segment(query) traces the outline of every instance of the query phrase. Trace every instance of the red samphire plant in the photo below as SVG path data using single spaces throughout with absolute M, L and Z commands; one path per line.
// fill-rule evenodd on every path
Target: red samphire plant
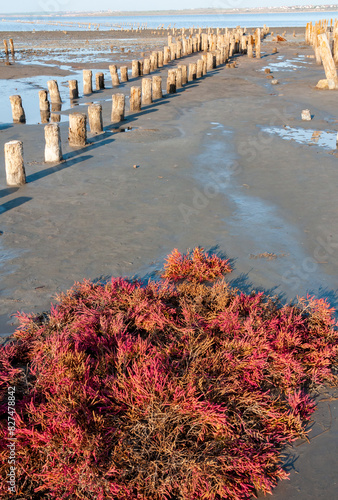
M 144 284 L 116 278 L 106 285 L 84 281 L 60 297 L 47 316 L 20 315 L 21 324 L 13 338 L 0 352 L 0 449 L 1 499 L 13 498 L 7 491 L 8 461 L 7 387 L 16 386 L 16 496 L 27 499 L 208 500 L 245 500 L 259 492 L 270 493 L 277 481 L 288 476 L 280 464 L 280 451 L 285 444 L 306 435 L 305 425 L 314 409 L 314 403 L 306 393 L 314 384 L 336 381 L 330 369 L 337 356 L 337 334 L 333 311 L 324 300 L 303 299 L 296 305 L 282 305 L 261 293 L 244 294 L 231 288 L 222 278 L 210 285 L 199 282 L 212 280 L 231 270 L 228 264 L 197 249 L 190 256 L 181 256 L 176 250 L 168 258 L 163 281 Z

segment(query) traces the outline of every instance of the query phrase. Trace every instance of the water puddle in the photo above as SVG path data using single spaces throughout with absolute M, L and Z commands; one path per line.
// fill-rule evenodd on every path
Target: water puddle
M 271 72 L 284 71 L 294 71 L 298 69 L 300 69 L 306 64 L 311 64 L 309 63 L 311 62 L 303 60 L 304 56 L 299 55 L 296 58 L 284 60 L 284 56 L 278 56 L 279 62 L 272 62 L 262 68 L 263 73 L 266 69 L 270 69 Z
M 288 126 L 284 127 L 266 127 L 262 128 L 262 131 L 269 134 L 273 134 L 277 135 L 283 139 L 298 142 L 296 143 L 312 146 L 316 146 L 321 147 L 328 150 L 336 150 L 337 132 L 333 131 L 318 131 L 311 129 L 296 128 L 292 128 Z

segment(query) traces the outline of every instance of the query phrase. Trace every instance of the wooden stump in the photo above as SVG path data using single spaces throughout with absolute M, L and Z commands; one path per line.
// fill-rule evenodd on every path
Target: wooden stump
M 4 45 L 4 49 L 6 57 L 8 57 L 9 53 L 8 49 L 8 45 L 7 40 L 3 40 Z
M 149 58 L 145 58 L 143 61 L 143 75 L 147 75 L 150 74 L 150 60 Z
M 170 69 L 169 71 L 168 69 L 167 86 L 167 94 L 171 94 L 176 93 L 176 70 L 174 69 Z
M 176 89 L 178 89 L 182 88 L 183 85 L 182 80 L 182 69 L 181 65 L 176 68 Z
M 141 87 L 137 87 L 135 86 L 130 88 L 130 111 L 141 111 Z
M 95 78 L 96 86 L 96 90 L 103 90 L 105 88 L 104 79 L 104 74 L 101 72 L 97 73 L 96 72 Z
M 152 96 L 153 100 L 160 99 L 162 98 L 162 77 L 157 75 L 152 77 Z
M 13 122 L 16 123 L 25 123 L 26 119 L 24 110 L 22 106 L 22 101 L 21 96 L 18 95 L 14 95 L 9 97 L 11 105 L 12 111 Z
M 14 43 L 12 38 L 10 38 L 9 41 L 11 53 L 13 57 L 15 56 L 15 52 Z
M 141 104 L 144 105 L 148 105 L 152 103 L 152 79 L 150 78 L 143 78 L 142 81 L 142 99 Z
M 90 70 L 83 70 L 83 93 L 84 95 L 88 95 L 92 93 L 92 71 Z
M 63 160 L 62 153 L 60 132 L 60 128 L 58 124 L 54 123 L 46 126 L 44 130 L 45 136 L 45 150 L 44 152 L 45 162 L 59 162 Z
M 39 107 L 40 111 L 50 111 L 50 104 L 48 100 L 48 92 L 45 90 L 40 90 L 39 93 Z
M 166 46 L 164 48 L 164 65 L 167 65 L 170 61 L 170 47 Z
M 255 50 L 256 58 L 261 58 L 261 31 L 258 27 L 256 31 L 255 42 Z
M 115 65 L 110 65 L 109 67 L 110 75 L 111 73 L 112 85 L 114 86 L 118 86 L 120 83 L 117 71 L 117 66 Z
M 82 113 L 74 113 L 69 115 L 69 145 L 75 147 L 84 147 L 87 143 L 87 130 L 86 128 L 87 118 L 86 114 Z
M 163 51 L 158 51 L 158 67 L 163 67 L 164 63 L 164 55 Z
M 117 93 L 119 94 L 114 94 L 112 97 L 112 105 L 111 122 L 114 123 L 118 123 L 124 120 L 125 116 L 125 95 L 121 93 Z
M 76 80 L 69 80 L 69 89 L 70 99 L 78 99 L 79 97 L 78 85 L 78 81 Z
M 318 34 L 318 39 L 321 57 L 329 89 L 338 89 L 338 83 L 337 72 L 334 61 L 332 55 L 328 39 L 326 33 Z
M 137 60 L 133 60 L 132 63 L 132 78 L 138 78 L 140 75 L 140 68 L 139 61 Z
M 102 110 L 102 106 L 99 104 L 92 104 L 88 106 L 88 113 L 90 132 L 93 134 L 98 134 L 103 132 Z
M 23 142 L 16 140 L 5 143 L 4 149 L 5 153 L 5 159 L 6 179 L 7 185 L 12 186 L 20 186 L 26 184 L 26 179 L 23 156 Z
M 197 71 L 197 64 L 195 63 L 190 63 L 189 66 L 188 78 L 188 82 L 190 82 L 196 79 Z
M 208 52 L 207 55 L 207 71 L 212 71 L 214 67 L 214 56 L 213 52 Z
M 181 69 L 182 77 L 182 85 L 186 85 L 188 80 L 187 79 L 187 65 L 181 65 L 177 66 Z
M 121 66 L 120 69 L 120 82 L 127 82 L 128 80 L 128 67 L 126 66 Z
M 203 60 L 201 59 L 200 58 L 197 62 L 197 67 L 196 78 L 201 78 L 203 75 Z
M 51 80 L 47 82 L 47 84 L 51 102 L 54 103 L 58 103 L 62 102 L 59 90 L 57 81 L 55 80 Z

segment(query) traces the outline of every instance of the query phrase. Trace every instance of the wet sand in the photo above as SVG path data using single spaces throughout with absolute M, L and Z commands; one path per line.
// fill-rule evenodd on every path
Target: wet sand
M 55 34 L 53 59 L 43 50 L 44 38 L 34 45 L 34 35 L 21 33 L 16 46 L 24 51 L 11 66 L 0 65 L 1 102 L 6 102 L 16 88 L 23 88 L 23 103 L 31 117 L 29 125 L 13 125 L 9 120 L 0 122 L 0 144 L 16 139 L 23 140 L 27 180 L 23 188 L 8 188 L 5 181 L 4 158 L 0 156 L 0 242 L 2 283 L 1 288 L 0 330 L 3 335 L 13 332 L 15 320 L 9 316 L 17 311 L 34 312 L 48 310 L 55 295 L 83 278 L 94 280 L 114 275 L 156 277 L 166 255 L 175 247 L 182 251 L 198 245 L 233 259 L 234 271 L 229 280 L 244 291 L 261 289 L 287 300 L 308 294 L 328 298 L 332 306 L 337 306 L 338 223 L 336 197 L 338 174 L 335 138 L 338 130 L 337 93 L 313 88 L 324 75 L 323 69 L 315 64 L 312 49 L 304 44 L 304 30 L 287 31 L 287 42 L 277 44 L 269 37 L 262 43 L 262 60 L 237 57 L 237 68 L 220 67 L 180 91 L 146 107 L 138 114 L 127 113 L 122 128 L 110 124 L 111 95 L 117 91 L 129 95 L 131 85 L 139 85 L 139 80 L 133 80 L 112 90 L 107 66 L 113 63 L 130 65 L 131 60 L 139 57 L 143 47 L 160 48 L 166 43 L 166 36 L 150 34 L 129 45 L 130 54 L 120 53 L 124 42 L 112 41 L 119 49 L 107 54 L 112 32 L 108 32 L 101 56 L 73 63 L 69 62 L 69 49 L 60 43 L 62 34 Z M 279 483 L 272 497 L 278 500 L 326 500 L 338 497 L 337 471 L 338 415 L 337 401 L 325 401 L 319 404 L 309 443 L 296 443 L 290 451 L 290 481 Z M 33 84 L 39 74 L 47 78 L 59 77 L 63 95 L 61 131 L 65 163 L 49 166 L 43 162 L 44 141 L 43 126 L 35 119 L 38 106 L 31 97 L 39 88 Z M 80 150 L 71 149 L 67 144 L 68 128 L 67 115 L 73 111 L 85 111 L 88 102 L 102 102 L 105 133 L 90 137 L 88 146 Z M 73 109 L 66 97 L 68 76 L 85 68 L 104 70 L 108 88 L 80 100 Z M 193 55 L 172 63 L 159 71 L 165 84 L 168 67 L 195 61 L 200 56 Z M 86 32 L 93 52 L 105 35 Z M 301 110 L 311 109 L 313 120 L 308 122 L 301 121 Z M 280 83 L 273 85 L 264 70 L 267 66 Z M 8 116 L 4 103 L 2 116 Z M 320 397 L 328 399 L 323 389 Z M 279 53 L 271 53 L 276 45 Z M 24 85 L 19 78 L 28 78 Z

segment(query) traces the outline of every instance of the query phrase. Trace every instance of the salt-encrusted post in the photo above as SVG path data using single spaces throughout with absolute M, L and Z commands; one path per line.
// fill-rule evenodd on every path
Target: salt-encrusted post
M 14 95 L 9 97 L 11 105 L 12 111 L 13 122 L 16 123 L 25 123 L 26 119 L 24 110 L 22 106 L 22 101 L 21 96 L 18 95 Z
M 112 85 L 114 86 L 118 86 L 120 83 L 117 71 L 117 66 L 115 65 L 110 65 L 109 68 L 111 76 L 112 81 Z
M 125 95 L 121 93 L 117 93 L 119 94 L 114 94 L 112 97 L 112 105 L 111 122 L 114 123 L 119 123 L 119 122 L 124 120 L 125 114 Z
M 78 86 L 78 81 L 76 80 L 69 80 L 69 89 L 70 99 L 78 99 L 79 95 Z
M 40 90 L 39 93 L 39 105 L 40 111 L 50 111 L 50 104 L 48 100 L 48 92 L 45 90 Z
M 76 147 L 80 146 L 81 148 L 87 144 L 87 130 L 86 128 L 87 118 L 86 114 L 82 113 L 74 113 L 69 115 L 69 145 Z
M 164 48 L 164 61 L 163 59 L 164 65 L 165 65 L 169 63 L 170 61 L 170 47 L 166 46 Z
M 126 66 L 121 66 L 120 69 L 120 81 L 123 82 L 127 82 L 128 80 L 128 67 Z
M 104 81 L 104 74 L 101 72 L 97 73 L 96 72 L 95 78 L 96 86 L 96 90 L 101 90 L 105 88 Z
M 15 54 L 14 43 L 12 38 L 9 39 L 9 40 L 11 52 L 11 53 L 14 58 Z
M 337 72 L 334 61 L 332 55 L 328 39 L 326 33 L 318 34 L 318 39 L 320 50 L 321 57 L 329 89 L 338 89 L 338 83 Z
M 197 67 L 196 78 L 201 78 L 203 73 L 203 59 L 199 59 L 197 62 Z
M 158 51 L 158 67 L 163 67 L 164 61 L 163 63 L 164 59 L 164 55 L 163 51 Z
M 179 65 L 178 68 L 181 68 L 182 76 L 182 85 L 186 85 L 187 83 L 187 65 Z
M 143 75 L 146 75 L 150 73 L 150 60 L 149 58 L 145 58 L 143 61 Z
M 168 70 L 167 85 L 167 94 L 177 93 L 176 92 L 176 69 L 170 69 Z
M 57 81 L 55 80 L 51 80 L 47 82 L 47 84 L 51 102 L 54 103 L 58 103 L 62 102 L 61 99 Z
M 141 111 L 141 87 L 137 87 L 135 86 L 130 88 L 130 111 Z
M 133 60 L 132 63 L 132 78 L 136 78 L 140 76 L 140 68 L 139 61 L 137 60 Z
M 46 125 L 44 130 L 45 134 L 45 150 L 44 152 L 45 162 L 59 162 L 63 160 L 62 153 L 60 132 L 60 128 L 58 124 L 54 123 L 52 124 Z
M 84 95 L 87 95 L 92 93 L 93 91 L 93 72 L 89 69 L 84 69 L 83 72 L 83 91 Z
M 12 186 L 20 186 L 26 184 L 26 179 L 23 156 L 23 143 L 18 140 L 14 140 L 4 144 L 6 145 L 4 147 L 5 155 L 5 159 L 6 179 L 7 185 Z
M 261 32 L 260 28 L 257 28 L 255 38 L 255 52 L 256 58 L 261 58 Z
M 252 58 L 254 57 L 253 50 L 253 39 L 252 35 L 249 35 L 248 37 L 247 50 L 247 54 L 248 58 Z
M 207 55 L 207 71 L 211 71 L 214 67 L 214 56 L 213 52 L 208 52 Z
M 160 99 L 162 98 L 162 77 L 157 75 L 152 77 L 152 96 L 153 100 Z
M 183 84 L 182 83 L 182 68 L 180 64 L 176 69 L 176 89 L 178 89 L 182 88 Z
M 148 105 L 152 103 L 152 79 L 150 78 L 143 78 L 142 81 L 142 99 L 141 104 L 144 105 Z
M 88 106 L 88 114 L 90 130 L 91 133 L 96 134 L 103 132 L 102 110 L 102 105 L 95 103 L 97 104 L 92 104 Z

